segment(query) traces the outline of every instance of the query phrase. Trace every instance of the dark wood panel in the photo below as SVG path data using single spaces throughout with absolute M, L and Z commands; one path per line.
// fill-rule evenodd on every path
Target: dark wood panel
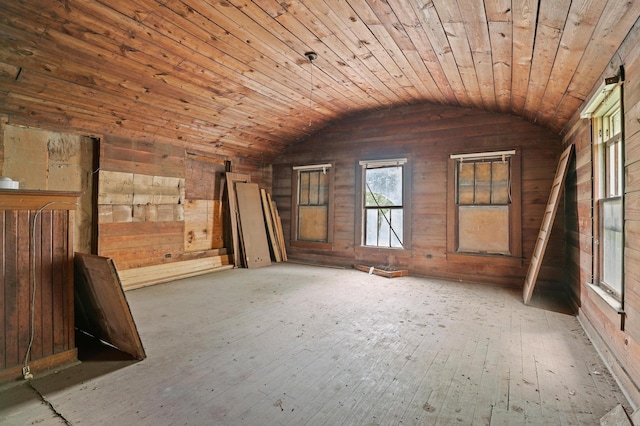
M 75 356 L 75 340 L 73 316 L 73 280 L 71 264 L 73 257 L 73 215 L 68 194 L 53 195 L 43 192 L 36 198 L 47 203 L 56 203 L 44 210 L 21 208 L 24 193 L 3 194 L 5 208 L 0 211 L 2 227 L 1 237 L 3 274 L 0 300 L 3 314 L 3 326 L 1 330 L 0 369 L 7 373 L 0 376 L 10 378 L 24 363 L 37 365 L 40 360 L 51 359 L 55 366 L 58 362 L 53 358 L 68 361 L 69 357 Z M 35 192 L 30 192 L 28 196 L 35 196 Z
M 140 360 L 147 357 L 141 341 L 115 266 L 111 259 L 99 256 L 77 253 L 75 259 L 75 294 L 77 310 L 75 327 L 101 340 L 110 344 Z

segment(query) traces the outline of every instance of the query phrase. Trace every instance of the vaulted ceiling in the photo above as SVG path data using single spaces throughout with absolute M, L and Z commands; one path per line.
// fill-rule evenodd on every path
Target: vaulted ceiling
M 287 146 L 317 131 L 333 120 L 355 112 L 425 102 L 462 106 L 515 114 L 558 133 L 593 88 L 614 53 L 640 16 L 640 0 L 127 0 L 9 0 L 3 2 L 0 18 L 0 112 L 12 120 L 48 127 L 75 129 L 98 135 L 108 134 L 183 145 L 187 148 L 229 156 L 238 156 L 269 162 Z M 313 63 L 304 54 L 310 51 L 318 53 Z

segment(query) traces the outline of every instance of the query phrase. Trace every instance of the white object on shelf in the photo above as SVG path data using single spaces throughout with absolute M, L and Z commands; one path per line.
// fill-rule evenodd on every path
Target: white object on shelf
M 6 177 L 0 177 L 0 189 L 11 189 L 15 190 L 19 189 L 19 183 L 18 181 L 14 181 L 10 178 Z

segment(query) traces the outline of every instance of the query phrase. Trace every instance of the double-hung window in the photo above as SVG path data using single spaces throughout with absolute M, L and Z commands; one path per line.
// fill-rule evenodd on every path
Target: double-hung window
M 583 116 L 590 116 L 592 120 L 594 179 L 594 240 L 595 246 L 594 283 L 619 302 L 623 295 L 624 220 L 623 215 L 623 158 L 624 140 L 622 126 L 621 87 L 615 83 L 603 88 L 590 104 Z
M 405 221 L 404 221 L 406 205 L 405 192 L 405 172 L 406 158 L 399 159 L 368 161 L 360 161 L 362 173 L 362 238 L 361 245 L 366 246 L 392 248 L 404 248 Z
M 515 150 L 450 155 L 449 177 L 448 238 L 448 254 L 498 255 L 517 259 L 521 258 L 520 199 L 520 163 L 519 152 Z
M 315 165 L 294 166 L 294 201 L 295 209 L 293 213 L 294 232 L 293 241 L 313 243 L 329 243 L 331 238 L 331 199 L 332 165 L 328 163 Z

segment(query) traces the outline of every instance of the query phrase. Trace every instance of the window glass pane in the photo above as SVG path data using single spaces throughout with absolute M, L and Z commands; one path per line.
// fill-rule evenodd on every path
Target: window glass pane
M 323 205 L 327 205 L 329 201 L 329 182 L 328 173 L 322 173 L 322 171 L 319 175 L 319 196 L 318 203 Z
M 391 233 L 390 226 L 388 221 L 390 218 L 390 210 L 378 209 L 378 246 L 383 246 L 390 247 L 390 241 Z
M 318 198 L 319 194 L 319 174 L 322 173 L 318 171 L 314 171 L 309 173 L 309 205 L 319 205 L 319 200 Z
M 300 179 L 299 188 L 299 205 L 309 205 L 309 183 L 310 179 L 309 176 L 309 172 L 300 172 L 299 179 Z
M 476 195 L 475 204 L 491 204 L 491 163 L 487 162 L 482 163 L 476 163 L 476 189 L 475 187 Z
M 392 227 L 394 232 L 391 236 L 391 247 L 402 247 L 403 229 L 403 213 L 401 209 L 392 209 L 391 212 L 391 219 Z
M 378 213 L 378 209 L 367 209 L 365 217 L 365 245 L 370 245 L 377 246 L 378 224 L 378 219 L 377 221 Z
M 475 191 L 475 170 L 474 163 L 466 163 L 463 162 L 459 163 L 458 184 L 458 204 L 473 204 L 475 199 L 474 193 Z
M 371 169 L 365 169 L 365 178 L 366 206 L 386 206 L 391 205 L 402 206 L 402 166 L 395 166 L 393 167 L 386 167 Z
M 602 282 L 619 296 L 622 292 L 622 269 L 623 247 L 622 241 L 623 229 L 622 199 L 618 198 L 613 200 L 606 200 L 602 201 L 602 208 L 601 212 L 602 216 L 602 254 L 603 258 L 602 267 Z
M 500 161 L 492 163 L 492 185 L 491 204 L 509 204 L 509 161 L 504 162 Z

